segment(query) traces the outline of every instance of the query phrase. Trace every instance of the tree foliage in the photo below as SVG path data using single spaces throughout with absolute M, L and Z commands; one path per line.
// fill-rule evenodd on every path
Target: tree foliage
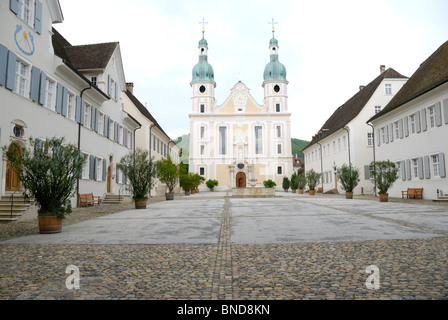
M 29 138 L 29 148 L 24 148 L 20 149 L 19 145 L 13 143 L 8 150 L 4 146 L 3 150 L 6 151 L 6 156 L 16 172 L 24 189 L 24 194 L 25 198 L 32 197 L 36 203 L 40 214 L 52 214 L 62 219 L 64 218 L 65 214 L 71 212 L 70 198 L 76 194 L 76 181 L 80 177 L 85 160 L 75 145 L 71 144 L 64 145 L 65 138 L 54 138 L 45 141 Z
M 395 164 L 389 160 L 383 161 L 372 162 L 371 166 L 374 168 L 371 172 L 374 182 L 375 182 L 380 194 L 386 194 L 388 190 L 398 178 L 398 170 Z
M 344 164 L 341 168 L 338 169 L 337 174 L 340 181 L 343 189 L 347 192 L 353 192 L 354 189 L 358 184 L 360 180 L 359 175 L 359 169 Z
M 160 160 L 156 162 L 157 177 L 161 182 L 165 183 L 169 191 L 169 193 L 173 193 L 179 177 L 183 169 L 181 165 L 173 162 L 169 154 L 167 157 Z

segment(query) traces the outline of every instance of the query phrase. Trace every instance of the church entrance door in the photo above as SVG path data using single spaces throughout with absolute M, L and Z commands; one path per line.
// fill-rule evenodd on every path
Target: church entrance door
M 20 185 L 20 181 L 19 179 L 16 171 L 12 166 L 10 161 L 7 162 L 6 174 L 6 178 L 5 191 L 15 191 L 19 189 Z M 20 155 L 20 148 L 17 148 L 17 151 Z M 12 146 L 10 146 L 9 151 L 11 151 Z
M 245 188 L 246 186 L 246 174 L 243 172 L 239 172 L 236 176 L 236 187 L 239 188 Z

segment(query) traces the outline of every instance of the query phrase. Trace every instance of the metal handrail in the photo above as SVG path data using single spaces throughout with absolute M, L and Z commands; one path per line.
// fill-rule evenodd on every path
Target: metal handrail
M 16 189 L 10 197 L 11 201 L 10 219 L 12 219 L 13 208 L 14 202 L 14 196 L 17 191 L 19 191 L 22 186 L 22 185 L 21 183 L 17 190 Z

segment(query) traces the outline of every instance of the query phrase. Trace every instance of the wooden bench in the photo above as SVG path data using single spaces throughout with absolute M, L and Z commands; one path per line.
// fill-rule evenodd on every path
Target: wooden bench
M 84 206 L 88 206 L 90 205 L 94 206 L 95 202 L 98 204 L 99 207 L 101 201 L 101 197 L 99 196 L 94 196 L 93 193 L 89 193 L 87 194 L 79 194 L 79 197 L 80 207 Z
M 418 199 L 423 199 L 423 194 L 422 196 L 423 190 L 423 188 L 408 188 L 407 191 L 402 191 L 402 200 L 406 194 L 408 200 L 409 199 L 411 198 Z

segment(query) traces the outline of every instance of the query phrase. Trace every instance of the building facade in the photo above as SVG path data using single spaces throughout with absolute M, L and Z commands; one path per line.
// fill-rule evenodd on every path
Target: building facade
M 250 89 L 241 81 L 237 82 L 231 90 L 230 94 L 221 106 L 216 104 L 215 95 L 216 85 L 213 68 L 208 62 L 208 44 L 204 37 L 199 41 L 199 63 L 193 68 L 191 85 L 192 89 L 192 111 L 189 115 L 190 119 L 190 147 L 189 168 L 190 172 L 198 173 L 206 179 L 216 179 L 219 183 L 218 188 L 227 188 L 257 186 L 263 186 L 263 181 L 270 179 L 276 182 L 279 187 L 284 176 L 290 177 L 293 171 L 292 162 L 290 119 L 291 114 L 288 107 L 286 68 L 279 62 L 278 49 L 278 40 L 273 36 L 269 43 L 270 61 L 266 66 L 264 72 L 264 80 L 262 85 L 264 92 L 264 104 L 257 103 L 250 93 Z
M 401 191 L 405 191 L 409 188 L 423 188 L 423 199 L 437 199 L 448 194 L 448 181 L 446 175 L 446 158 L 448 154 L 448 144 L 446 140 L 448 133 L 448 43 L 447 41 L 424 62 L 420 66 L 410 79 L 390 102 L 383 111 L 368 120 L 375 129 L 376 160 L 389 160 L 395 163 L 399 170 L 399 177 L 388 192 L 390 197 L 402 197 Z
M 135 132 L 135 147 L 141 149 L 148 150 L 151 158 L 155 161 L 165 158 L 169 155 L 174 163 L 180 164 L 180 156 L 179 158 L 180 149 L 165 132 L 161 126 L 156 120 L 145 106 L 133 95 L 134 83 L 127 83 L 127 90 L 122 93 L 122 100 L 125 112 L 129 113 L 134 118 L 141 124 L 141 128 Z M 151 191 L 151 196 L 163 196 L 166 191 L 166 185 L 165 185 L 156 179 L 154 187 Z M 174 192 L 180 192 L 179 186 Z
M 29 138 L 44 140 L 56 136 L 65 138 L 67 143 L 77 145 L 87 161 L 77 185 L 79 193 L 91 193 L 103 197 L 108 193 L 126 194 L 125 179 L 116 167 L 117 162 L 134 148 L 134 133 L 141 125 L 123 110 L 120 97 L 126 87 L 119 43 L 110 43 L 80 46 L 73 46 L 53 28 L 53 24 L 62 23 L 63 17 L 59 1 L 55 0 L 42 1 L 36 0 L 1 0 L 0 21 L 1 28 L 0 41 L 0 146 L 9 146 L 14 143 L 27 148 Z M 20 182 L 3 154 L 0 164 L 0 191 L 2 196 L 9 194 L 20 188 Z M 75 196 L 72 200 L 72 206 L 77 206 L 77 200 Z
M 336 172 L 344 163 L 360 170 L 360 181 L 353 193 L 358 194 L 374 194 L 374 186 L 370 179 L 370 165 L 374 158 L 373 130 L 366 122 L 371 117 L 383 109 L 406 82 L 408 78 L 390 68 L 386 70 L 384 66 L 380 66 L 380 75 L 367 85 L 361 86 L 359 91 L 343 105 L 337 109 L 303 150 L 305 158 L 305 171 L 313 170 L 322 174 L 318 187 L 322 188 L 326 192 L 333 189 L 339 192 L 344 192 L 338 182 Z

